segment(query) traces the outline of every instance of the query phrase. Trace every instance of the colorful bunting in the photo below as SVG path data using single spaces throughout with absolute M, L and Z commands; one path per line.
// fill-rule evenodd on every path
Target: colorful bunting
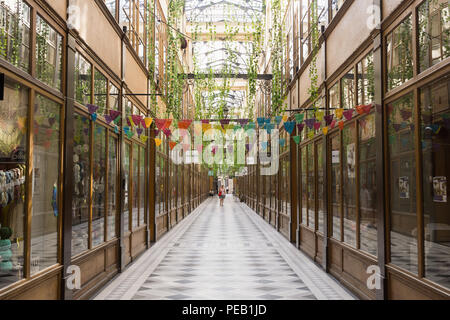
M 312 131 L 308 132 L 308 137 L 309 139 L 313 139 L 314 137 L 314 133 L 315 132 Z
M 158 138 L 155 138 L 155 143 L 158 148 L 161 144 L 162 142 L 162 140 Z
M 328 130 L 329 130 L 328 126 L 325 126 L 325 128 L 324 126 L 322 130 L 324 135 L 327 135 L 328 134 Z
M 330 128 L 333 129 L 335 128 L 337 121 L 335 120 L 333 120 L 330 125 Z
M 169 142 L 170 151 L 171 150 L 175 149 L 173 148 L 178 144 L 176 142 L 170 141 Z
M 95 105 L 89 104 L 87 104 L 87 106 L 89 114 L 91 114 L 91 115 L 95 113 L 96 113 L 99 108 L 100 107 Z
M 299 136 L 294 136 L 293 138 L 294 142 L 298 145 L 300 143 L 301 139 L 301 137 Z
M 96 115 L 98 114 L 95 113 L 91 114 L 91 117 L 92 121 L 96 122 L 94 121 L 96 121 L 98 116 Z
M 342 119 L 343 115 L 344 109 L 340 108 L 335 110 L 335 115 L 338 120 Z
M 137 128 L 136 131 L 138 135 L 139 138 L 142 134 L 144 130 L 143 128 Z
M 332 123 L 334 116 L 335 115 L 330 114 L 332 115 L 327 115 L 324 117 L 326 125 L 328 126 Z
M 282 138 L 284 139 L 280 139 L 279 142 L 281 147 L 284 147 L 286 144 L 286 139 Z
M 190 126 L 192 122 L 192 120 L 180 120 L 178 123 L 178 128 L 182 129 L 186 129 L 187 130 Z
M 140 115 L 132 115 L 131 117 L 135 126 L 139 126 L 141 123 L 143 119 L 144 118 Z
M 144 143 L 146 143 L 148 138 L 148 136 L 142 135 L 141 137 L 140 135 L 140 140 Z
M 257 117 L 257 122 L 259 127 L 262 128 L 264 127 L 265 123 L 265 118 L 263 118 L 259 117 L 258 119 Z
M 306 125 L 302 123 L 297 125 L 297 129 L 299 133 L 303 131 L 305 126 Z
M 275 127 L 275 125 L 273 124 L 267 124 L 266 123 L 265 128 L 268 134 L 271 134 L 271 132 Z
M 277 124 L 277 125 L 281 125 L 280 124 L 283 118 L 282 116 L 277 116 L 276 115 L 275 120 Z
M 170 129 L 167 128 L 163 130 L 163 133 L 167 136 L 165 137 L 170 137 L 172 133 Z
M 315 121 L 316 123 L 315 119 L 306 119 L 305 122 L 306 126 L 310 129 L 313 129 L 314 125 Z
M 110 115 L 107 114 L 103 117 L 105 117 L 105 121 L 107 122 L 108 126 L 113 120 Z
M 296 114 L 295 117 L 297 124 L 299 124 L 303 122 L 304 120 L 304 118 L 305 114 L 303 113 L 299 114 Z
M 317 120 L 319 121 L 323 121 L 324 117 L 324 112 L 322 111 L 316 111 L 315 115 Z
M 350 110 L 352 109 L 344 111 L 344 113 L 343 114 L 346 120 L 349 121 L 353 118 L 353 111 L 355 110 Z
M 286 131 L 289 135 L 291 135 L 296 125 L 296 123 L 292 121 L 290 122 L 286 122 L 284 123 L 284 127 Z
M 322 124 L 320 123 L 322 122 L 315 122 L 314 124 L 314 128 L 315 130 L 319 130 Z
M 340 130 L 342 131 L 344 128 L 344 122 L 342 121 L 341 120 L 338 124 Z
M 149 117 L 147 117 L 142 120 L 142 124 L 144 127 L 145 128 L 149 128 L 151 125 L 153 121 L 153 119 Z
M 114 110 L 109 110 L 109 116 L 111 117 L 112 121 L 116 120 L 120 114 L 120 111 Z
M 282 122 L 287 122 L 288 120 L 288 116 L 286 115 L 284 115 L 282 119 L 284 121 Z
M 369 114 L 371 111 L 373 107 L 373 104 L 369 104 L 371 105 L 367 105 L 363 106 L 364 113 Z

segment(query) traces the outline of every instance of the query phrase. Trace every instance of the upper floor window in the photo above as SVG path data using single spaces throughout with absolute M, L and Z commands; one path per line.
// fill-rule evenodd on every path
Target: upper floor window
M 36 77 L 43 82 L 56 89 L 61 90 L 62 53 L 62 36 L 58 33 L 44 20 L 37 14 L 36 27 L 37 31 L 36 38 Z
M 92 66 L 78 51 L 75 55 L 75 97 L 76 101 L 84 105 L 91 103 L 91 94 L 92 72 Z
M 116 17 L 117 1 L 118 0 L 104 0 L 107 7 L 111 14 L 115 17 Z
M 449 4 L 448 0 L 426 0 L 418 7 L 419 57 L 419 62 L 420 72 L 421 72 L 445 59 L 450 56 L 450 45 L 449 41 L 450 35 L 450 27 Z
M 386 42 L 387 76 L 387 89 L 391 90 L 401 85 L 413 77 L 413 66 L 412 43 L 412 19 L 410 15 L 391 32 L 388 34 Z
M 122 28 L 125 26 L 127 27 L 127 34 L 132 46 L 135 50 L 141 60 L 145 63 L 146 41 L 146 0 L 122 0 L 119 15 L 120 24 Z
M 29 73 L 30 34 L 31 12 L 30 8 L 23 0 L 3 0 L 0 4 L 0 57 L 23 70 Z
M 374 79 L 374 68 L 373 53 L 371 52 L 358 63 L 357 68 L 357 80 L 358 94 L 357 98 L 358 98 L 357 104 L 366 105 L 372 103 L 374 100 L 375 89 L 374 84 L 375 84 Z
M 333 19 L 336 15 L 339 10 L 343 5 L 345 1 L 346 0 L 332 0 L 331 3 L 331 19 Z

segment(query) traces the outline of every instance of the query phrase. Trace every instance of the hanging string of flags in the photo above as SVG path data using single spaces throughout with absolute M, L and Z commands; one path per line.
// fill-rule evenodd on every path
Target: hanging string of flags
M 232 120 L 228 119 L 212 120 L 199 120 L 199 125 L 194 126 L 193 131 L 196 136 L 211 129 L 218 129 L 225 133 L 227 129 L 236 131 L 241 129 L 248 130 L 259 128 L 260 129 L 265 129 L 269 135 L 273 129 L 281 127 L 291 136 L 296 128 L 298 135 L 292 137 L 294 142 L 298 145 L 301 141 L 301 135 L 305 128 L 309 129 L 307 135 L 311 140 L 319 131 L 325 135 L 337 127 L 343 131 L 346 122 L 351 121 L 355 115 L 362 115 L 369 114 L 375 107 L 379 113 L 382 110 L 380 105 L 369 104 L 365 105 L 357 106 L 353 109 L 344 109 L 342 108 L 332 109 L 332 113 L 325 115 L 324 111 L 316 110 L 313 116 L 307 115 L 303 112 L 294 115 L 294 121 L 289 121 L 288 116 L 276 116 L 272 118 L 260 117 L 254 122 L 247 119 L 240 119 Z M 130 139 L 136 135 L 144 143 L 150 138 L 144 134 L 144 130 L 150 127 L 154 122 L 156 134 L 154 140 L 157 147 L 161 145 L 163 140 L 159 133 L 161 133 L 169 139 L 172 137 L 172 130 L 177 129 L 189 129 L 194 121 L 194 120 L 183 119 L 179 120 L 173 119 L 159 119 L 137 115 L 128 115 L 126 118 L 126 126 L 123 127 L 123 131 Z M 110 110 L 102 116 L 109 125 L 113 124 L 115 133 L 119 133 L 119 128 L 121 116 L 121 112 L 116 110 Z M 401 124 L 393 123 L 389 123 L 396 132 L 407 126 L 405 124 L 413 115 L 410 110 L 400 110 L 401 118 L 405 121 Z M 93 122 L 98 119 L 97 111 L 99 107 L 88 103 L 87 108 Z M 436 135 L 442 127 L 438 124 L 433 124 L 429 126 Z M 172 151 L 180 142 L 169 140 L 169 146 Z M 395 109 L 389 104 L 386 109 L 389 114 Z M 286 146 L 286 139 L 280 139 L 280 147 Z M 360 125 L 366 127 L 366 121 L 364 118 L 360 120 Z M 189 145 L 183 143 L 183 149 L 188 151 Z M 213 155 L 217 152 L 217 148 L 213 145 L 212 150 Z M 446 124 L 450 126 L 450 119 L 445 117 Z M 260 146 L 263 150 L 267 148 L 267 143 Z M 411 130 L 414 130 L 414 124 L 410 123 Z M 247 152 L 253 146 L 247 145 Z M 201 146 L 197 149 L 202 149 L 205 147 Z

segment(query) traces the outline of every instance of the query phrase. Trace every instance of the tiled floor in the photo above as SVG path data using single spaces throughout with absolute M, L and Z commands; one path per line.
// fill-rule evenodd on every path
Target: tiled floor
M 246 206 L 236 201 L 230 196 L 226 199 L 224 207 L 220 207 L 216 198 L 208 200 L 165 236 L 123 273 L 113 280 L 95 299 L 126 299 L 149 300 L 159 299 L 220 300 L 273 300 L 278 299 L 301 300 L 330 299 L 355 299 L 346 290 L 314 264 L 277 232 Z

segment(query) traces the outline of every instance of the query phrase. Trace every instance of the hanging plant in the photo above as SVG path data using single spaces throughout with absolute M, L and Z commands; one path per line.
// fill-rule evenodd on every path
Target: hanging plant
M 271 101 L 272 115 L 276 116 L 282 113 L 284 105 L 283 103 L 286 92 L 286 87 L 283 78 L 283 54 L 284 42 L 282 20 L 281 0 L 272 0 L 271 6 L 272 24 L 272 29 L 270 42 L 271 56 L 272 78 Z
M 309 75 L 311 84 L 309 89 L 310 99 L 312 103 L 312 108 L 317 111 L 317 104 L 319 95 L 318 78 L 317 62 L 317 58 L 319 47 L 319 38 L 318 13 L 317 0 L 311 2 L 310 12 L 312 15 L 311 20 L 312 24 L 310 37 L 311 36 L 312 55 L 311 62 L 309 68 Z

